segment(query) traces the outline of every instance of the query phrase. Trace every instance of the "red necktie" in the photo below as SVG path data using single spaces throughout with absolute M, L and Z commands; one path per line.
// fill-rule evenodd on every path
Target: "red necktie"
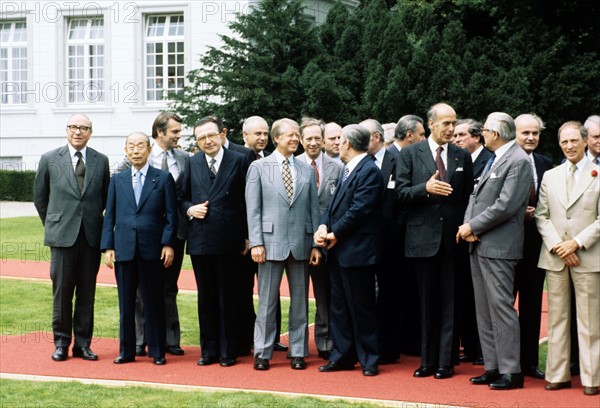
M 439 173 L 440 180 L 442 181 L 446 181 L 446 169 L 443 161 L 441 155 L 443 148 L 444 147 L 440 146 L 436 149 L 437 153 L 435 161 L 437 169 Z
M 312 167 L 315 173 L 316 183 L 317 189 L 319 189 L 320 184 L 320 180 L 318 168 L 315 161 L 313 160 L 311 164 Z

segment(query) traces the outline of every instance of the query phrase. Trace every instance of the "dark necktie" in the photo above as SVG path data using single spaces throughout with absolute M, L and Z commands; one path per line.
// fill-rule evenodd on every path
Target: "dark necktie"
M 480 178 L 480 180 L 482 179 L 484 175 L 486 175 L 491 168 L 494 162 L 496 157 L 495 153 L 494 152 L 488 161 L 484 170 Z
M 217 174 L 217 170 L 215 164 L 216 166 L 216 159 L 212 158 L 210 161 L 210 165 L 209 168 L 212 173 L 216 176 Z
M 78 160 L 75 167 L 75 174 L 77 182 L 77 183 L 80 193 L 83 191 L 84 182 L 85 174 L 85 166 L 83 162 L 82 155 L 81 151 L 77 151 L 74 155 L 78 157 Z
M 255 153 L 255 159 L 258 160 L 262 158 L 260 154 L 259 153 Z
M 317 189 L 319 189 L 320 183 L 320 178 L 318 168 L 316 162 L 313 160 L 311 164 L 312 167 L 315 173 L 316 183 Z
M 161 170 L 169 172 L 168 160 L 168 155 L 167 151 L 163 151 L 163 156 L 161 166 Z
M 349 168 L 346 166 L 345 165 L 342 179 L 342 183 L 344 183 L 347 179 L 349 175 Z
M 441 154 L 444 149 L 441 145 L 436 149 L 437 153 L 435 160 L 436 166 L 439 173 L 439 177 L 441 181 L 446 181 L 446 169 L 444 163 L 442 159 Z

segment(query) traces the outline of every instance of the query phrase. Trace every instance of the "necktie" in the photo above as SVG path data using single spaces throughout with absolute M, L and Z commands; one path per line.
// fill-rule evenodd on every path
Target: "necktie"
M 600 166 L 600 155 L 596 157 L 594 161 L 595 163 L 596 164 Z
M 316 162 L 313 160 L 311 164 L 312 167 L 315 173 L 316 183 L 317 189 L 319 189 L 320 183 L 320 178 L 318 168 Z
M 576 169 L 576 164 L 572 163 L 571 162 L 567 178 L 567 198 L 570 202 L 570 200 L 575 184 L 575 177 L 574 177 Z
M 285 159 L 283 163 L 282 170 L 282 177 L 287 194 L 290 202 L 293 196 L 293 185 L 291 171 L 289 165 L 289 160 Z
M 163 156 L 161 166 L 161 170 L 169 172 L 168 160 L 168 155 L 166 151 L 163 151 Z
M 260 154 L 259 153 L 255 153 L 255 160 L 258 160 L 262 158 Z
M 342 179 L 342 183 L 344 183 L 347 179 L 349 175 L 349 169 L 346 165 L 344 168 L 344 171 Z
M 442 181 L 446 181 L 446 169 L 443 161 L 441 155 L 442 151 L 444 150 L 442 146 L 440 146 L 436 149 L 437 153 L 435 160 L 436 166 L 439 173 L 440 180 Z
M 140 198 L 141 194 L 143 185 L 142 184 L 142 177 L 141 179 L 142 174 L 141 171 L 137 171 L 134 176 L 133 183 L 133 187 L 136 204 L 137 206 L 139 203 Z
M 85 166 L 83 162 L 82 155 L 81 151 L 77 151 L 74 155 L 78 157 L 78 160 L 75 167 L 75 174 L 77 182 L 77 183 L 80 193 L 82 192 L 84 184 L 85 172 Z
M 210 161 L 209 169 L 215 176 L 217 175 L 217 171 L 215 166 L 216 162 L 216 159 L 212 158 Z
M 491 168 L 494 162 L 496 157 L 495 153 L 494 152 L 488 161 L 484 170 L 480 178 L 480 181 L 482 177 L 487 174 Z

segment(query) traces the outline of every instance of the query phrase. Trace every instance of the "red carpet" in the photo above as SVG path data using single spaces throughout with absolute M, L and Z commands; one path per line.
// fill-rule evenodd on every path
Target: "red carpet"
M 51 361 L 50 355 L 53 350 L 51 335 L 40 332 L 3 337 L 0 346 L 0 372 L 4 374 L 19 374 L 92 379 L 123 380 L 237 389 L 276 391 L 317 395 L 365 398 L 393 401 L 403 401 L 427 403 L 444 406 L 534 408 L 549 407 L 583 407 L 600 408 L 600 397 L 587 397 L 583 395 L 578 376 L 573 379 L 573 389 L 550 392 L 543 390 L 544 381 L 527 378 L 524 390 L 494 391 L 485 386 L 474 386 L 469 383 L 468 378 L 482 373 L 482 368 L 468 364 L 457 367 L 455 377 L 446 380 L 420 379 L 412 377 L 412 373 L 419 365 L 419 358 L 403 356 L 399 364 L 380 367 L 380 375 L 372 378 L 363 377 L 359 368 L 351 372 L 329 373 L 319 373 L 316 368 L 324 362 L 314 355 L 316 349 L 311 335 L 310 349 L 313 355 L 308 358 L 308 369 L 303 371 L 292 371 L 284 353 L 276 353 L 269 371 L 257 373 L 252 367 L 252 357 L 240 358 L 236 367 L 222 368 L 217 365 L 202 367 L 195 365 L 200 355 L 197 347 L 184 347 L 186 355 L 182 357 L 167 356 L 168 364 L 163 367 L 154 366 L 149 358 L 143 357 L 134 363 L 116 367 L 111 361 L 118 355 L 118 341 L 111 339 L 95 339 L 92 347 L 101 359 L 95 363 L 71 358 L 59 363 Z M 13 261 L 2 261 L 0 275 L 5 276 L 48 279 L 48 264 Z M 181 288 L 193 289 L 195 285 L 192 272 L 184 271 L 180 283 Z M 112 271 L 102 267 L 98 282 L 113 283 Z M 403 404 L 402 407 L 418 407 L 418 404 Z

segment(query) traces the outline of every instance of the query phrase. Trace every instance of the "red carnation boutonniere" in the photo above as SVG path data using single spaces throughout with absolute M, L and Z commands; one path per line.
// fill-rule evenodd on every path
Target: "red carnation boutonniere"
M 592 177 L 596 177 L 598 176 L 598 172 L 596 170 L 592 170 L 591 175 Z

